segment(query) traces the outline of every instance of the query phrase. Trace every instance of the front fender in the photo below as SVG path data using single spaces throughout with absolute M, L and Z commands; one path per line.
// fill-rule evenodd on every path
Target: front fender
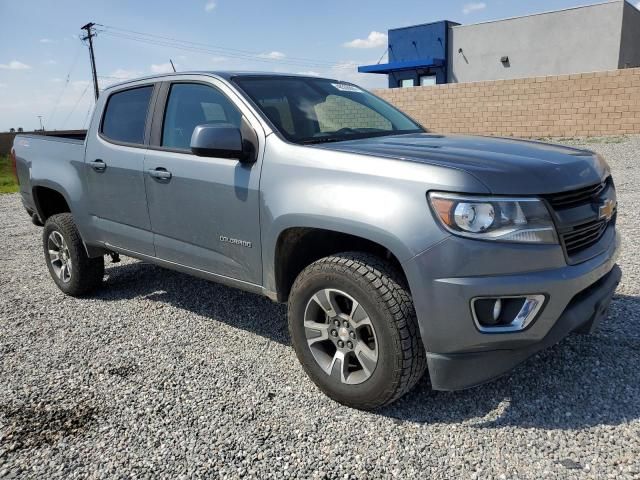
M 357 236 L 378 244 L 389 250 L 402 263 L 450 235 L 435 222 L 428 206 L 425 193 L 431 189 L 487 193 L 486 188 L 473 177 L 459 170 L 402 161 L 292 145 L 270 136 L 267 145 L 261 183 L 262 202 L 261 209 L 264 285 L 268 291 L 275 291 L 275 256 L 277 240 L 282 232 L 292 227 L 308 227 L 328 230 Z

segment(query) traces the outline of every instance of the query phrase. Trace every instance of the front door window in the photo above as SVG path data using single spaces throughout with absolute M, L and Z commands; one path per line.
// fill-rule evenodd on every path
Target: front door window
M 172 84 L 169 94 L 163 126 L 161 146 L 174 149 L 189 149 L 192 134 L 196 126 L 204 124 L 231 124 L 239 128 L 241 123 L 241 114 L 238 110 L 225 95 L 215 88 L 203 84 L 181 83 Z

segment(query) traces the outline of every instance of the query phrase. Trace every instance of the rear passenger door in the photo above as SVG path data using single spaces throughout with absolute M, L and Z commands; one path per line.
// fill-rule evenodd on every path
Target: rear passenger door
M 97 238 L 109 245 L 148 255 L 154 255 L 153 239 L 148 211 L 143 171 L 144 156 L 150 129 L 151 107 L 155 85 L 143 85 L 115 91 L 106 99 L 101 120 L 97 125 L 92 125 L 88 139 L 84 166 L 89 195 L 89 206 L 90 222 Z
M 198 124 L 229 123 L 239 127 L 243 115 L 257 132 L 260 126 L 250 110 L 242 104 L 234 92 L 221 82 L 209 79 L 213 82 L 177 81 L 164 84 L 159 96 L 153 122 L 150 147 L 144 161 L 146 192 L 156 252 L 158 258 L 203 271 L 255 284 L 261 284 L 262 276 L 259 212 L 259 180 L 261 164 L 261 154 L 255 164 L 244 164 L 235 159 L 196 156 L 190 152 L 190 142 L 193 131 Z M 155 172 L 166 172 L 161 179 Z M 265 144 L 259 133 L 260 143 Z

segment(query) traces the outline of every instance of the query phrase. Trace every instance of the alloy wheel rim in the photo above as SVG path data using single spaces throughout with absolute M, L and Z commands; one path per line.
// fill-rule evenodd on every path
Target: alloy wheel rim
M 60 232 L 56 231 L 52 231 L 49 235 L 47 242 L 47 246 L 49 259 L 55 275 L 64 283 L 68 283 L 70 281 L 73 267 L 68 247 L 64 238 Z
M 350 295 L 340 290 L 328 288 L 317 291 L 307 302 L 304 315 L 304 327 L 307 343 L 316 362 L 325 373 L 340 380 L 343 384 L 359 384 L 370 378 L 378 364 L 378 343 L 374 327 L 364 307 Z

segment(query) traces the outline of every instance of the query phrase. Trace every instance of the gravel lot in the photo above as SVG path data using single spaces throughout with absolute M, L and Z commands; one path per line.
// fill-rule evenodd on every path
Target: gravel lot
M 284 307 L 259 297 L 131 260 L 108 266 L 105 288 L 93 298 L 81 300 L 65 297 L 49 278 L 40 247 L 41 229 L 31 225 L 16 194 L 0 196 L 0 422 L 0 478 L 189 478 L 193 477 L 324 478 L 640 478 L 640 272 L 637 248 L 640 195 L 640 136 L 617 143 L 589 142 L 587 146 L 606 154 L 618 184 L 620 205 L 619 224 L 626 240 L 620 263 L 625 274 L 607 320 L 593 336 L 574 336 L 531 359 L 507 377 L 469 391 L 453 393 L 432 392 L 425 379 L 411 394 L 380 412 L 368 413 L 341 407 L 322 395 L 304 375 L 289 344 Z

